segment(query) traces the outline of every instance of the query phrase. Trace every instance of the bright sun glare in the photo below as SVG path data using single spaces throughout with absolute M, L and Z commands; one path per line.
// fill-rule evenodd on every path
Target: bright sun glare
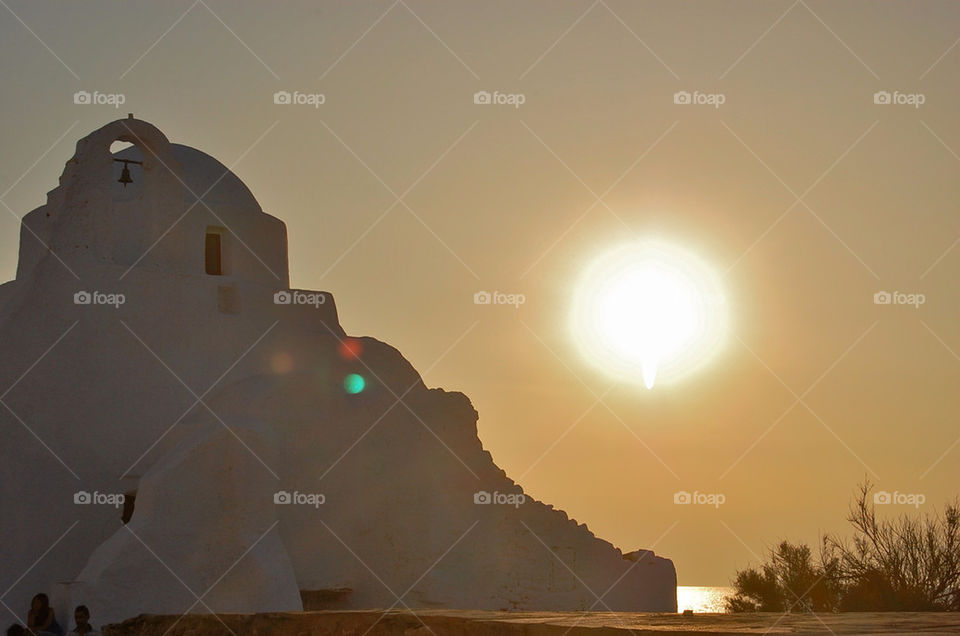
M 584 272 L 574 297 L 572 326 L 575 339 L 586 358 L 605 372 L 628 382 L 642 382 L 649 390 L 657 379 L 669 381 L 691 372 L 706 363 L 721 343 L 725 328 L 726 312 L 718 280 L 709 267 L 692 255 L 673 246 L 661 243 L 630 243 L 600 256 Z

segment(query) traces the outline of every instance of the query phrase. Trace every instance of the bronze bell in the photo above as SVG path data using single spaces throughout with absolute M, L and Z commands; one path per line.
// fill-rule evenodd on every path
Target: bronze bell
M 133 182 L 129 169 L 128 164 L 124 163 L 121 175 L 117 182 L 124 184 L 123 185 L 125 189 L 126 185 Z
M 120 178 L 118 180 L 119 183 L 123 184 L 124 188 L 128 184 L 133 182 L 129 168 L 129 164 L 143 165 L 142 161 L 127 159 L 114 158 L 113 161 L 123 163 L 123 167 Z

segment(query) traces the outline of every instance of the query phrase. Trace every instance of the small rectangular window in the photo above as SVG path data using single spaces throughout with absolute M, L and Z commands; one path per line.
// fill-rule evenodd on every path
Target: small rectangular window
M 136 491 L 124 493 L 123 506 L 121 520 L 123 524 L 127 524 L 131 520 L 135 507 Z
M 206 236 L 205 261 L 205 270 L 207 275 L 222 275 L 221 235 L 217 233 L 212 233 L 208 232 Z

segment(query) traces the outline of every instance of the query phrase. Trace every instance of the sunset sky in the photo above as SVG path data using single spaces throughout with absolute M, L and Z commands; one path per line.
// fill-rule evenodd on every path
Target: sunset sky
M 625 551 L 649 547 L 675 561 L 680 585 L 722 585 L 780 537 L 815 542 L 821 533 L 842 530 L 849 496 L 866 476 L 883 491 L 925 495 L 925 512 L 958 494 L 960 385 L 960 119 L 960 4 L 942 1 L 572 2 L 288 2 L 265 5 L 221 0 L 116 2 L 0 1 L 0 202 L 0 274 L 15 276 L 20 217 L 44 202 L 80 137 L 129 112 L 156 125 L 173 141 L 201 149 L 235 170 L 268 212 L 288 224 L 292 285 L 333 292 L 347 333 L 372 336 L 396 346 L 430 385 L 467 394 L 480 414 L 479 436 L 498 464 L 530 494 L 567 512 Z M 695 255 L 719 277 L 728 319 L 721 349 L 693 374 L 652 388 L 616 380 L 585 360 L 569 327 L 576 284 L 589 263 L 627 242 L 663 240 Z M 474 304 L 478 290 L 524 295 L 521 307 Z M 722 506 L 674 504 L 677 491 L 724 494 Z M 923 295 L 923 305 L 874 304 L 880 291 Z M 124 105 L 74 104 L 77 91 L 123 96 Z M 522 96 L 523 105 L 473 103 L 477 90 Z M 273 103 L 276 91 L 324 96 L 323 105 Z M 674 103 L 677 92 L 723 97 L 721 105 Z M 908 103 L 875 104 L 875 93 L 884 91 Z M 914 512 L 912 507 L 890 505 L 883 513 Z

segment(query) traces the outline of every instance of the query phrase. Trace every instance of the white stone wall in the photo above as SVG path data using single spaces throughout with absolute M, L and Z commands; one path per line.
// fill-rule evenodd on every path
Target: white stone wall
M 398 350 L 373 339 L 363 339 L 360 360 L 341 356 L 342 331 L 332 295 L 289 288 L 284 223 L 262 212 L 249 190 L 218 162 L 196 150 L 171 144 L 146 122 L 129 119 L 109 124 L 80 142 L 48 204 L 26 216 L 17 279 L 0 287 L 0 387 L 11 387 L 0 410 L 0 503 L 9 514 L 0 515 L 0 588 L 5 589 L 27 572 L 3 601 L 21 612 L 36 591 L 56 591 L 63 610 L 81 601 L 90 606 L 96 624 L 148 612 L 185 612 L 212 585 L 209 595 L 191 611 L 257 611 L 300 608 L 298 590 L 352 588 L 339 605 L 348 608 L 388 607 L 401 595 L 408 606 L 513 609 L 675 610 L 676 573 L 670 561 L 652 555 L 635 564 L 584 527 L 529 497 L 520 506 L 474 504 L 476 491 L 523 494 L 484 451 L 477 436 L 477 415 L 466 396 L 427 388 Z M 227 276 L 204 274 L 204 234 L 208 225 L 225 226 L 247 245 L 231 244 Z M 130 168 L 139 190 L 118 193 L 109 145 L 117 138 L 136 142 L 144 169 Z M 74 504 L 75 492 L 121 493 L 137 489 L 136 511 L 125 528 L 113 506 Z M 278 491 L 324 494 L 323 505 L 276 505 L 271 497 Z M 82 291 L 123 296 L 120 306 L 74 304 L 74 294 Z M 347 373 L 363 374 L 368 386 L 356 396 L 343 391 Z M 269 527 L 270 531 L 221 581 L 217 578 Z M 214 185 L 207 204 L 184 214 L 197 194 Z M 276 292 L 297 292 L 289 304 L 277 303 Z M 594 596 L 621 582 L 594 608 Z

